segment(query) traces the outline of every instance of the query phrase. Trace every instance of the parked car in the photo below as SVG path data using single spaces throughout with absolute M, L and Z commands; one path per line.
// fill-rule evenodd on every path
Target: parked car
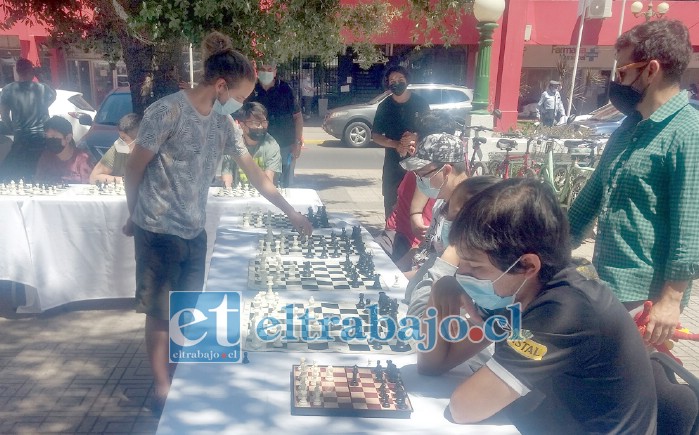
M 73 136 L 77 143 L 87 132 L 89 128 L 79 123 L 79 120 L 82 115 L 88 115 L 92 118 L 96 113 L 95 109 L 83 98 L 82 93 L 73 91 L 61 90 L 56 90 L 57 95 L 55 101 L 49 107 L 49 116 L 60 116 L 69 121 L 73 128 Z M 2 88 L 0 88 L 0 96 L 2 92 Z
M 591 134 L 609 135 L 621 125 L 626 116 L 620 112 L 610 103 L 609 103 L 593 111 L 588 115 L 577 117 L 572 121 L 573 125 L 578 127 L 583 130 L 589 130 Z M 699 100 L 689 100 L 690 105 L 691 105 L 699 110 Z
M 81 124 L 90 126 L 87 133 L 77 145 L 79 148 L 87 150 L 95 161 L 99 161 L 104 154 L 112 145 L 118 137 L 118 133 L 117 126 L 120 119 L 125 115 L 133 111 L 130 87 L 120 87 L 110 92 L 105 98 L 96 113 L 93 119 L 81 118 Z
M 326 115 L 322 127 L 327 133 L 343 141 L 349 147 L 365 147 L 371 143 L 371 130 L 378 105 L 389 96 L 391 92 L 387 91 L 363 104 L 358 104 L 339 107 L 331 110 Z M 408 89 L 426 100 L 432 110 L 444 110 L 457 119 L 464 119 L 470 111 L 473 94 L 472 89 L 455 85 L 429 84 L 409 84 Z

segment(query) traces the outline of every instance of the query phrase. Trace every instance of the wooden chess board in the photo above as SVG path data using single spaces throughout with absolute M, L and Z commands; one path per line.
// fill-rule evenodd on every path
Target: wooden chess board
M 299 365 L 294 365 L 291 372 L 291 415 L 342 416 L 376 418 L 410 418 L 413 408 L 402 381 L 394 382 L 386 382 L 388 399 L 387 406 L 381 403 L 380 392 L 381 381 L 378 380 L 372 368 L 366 367 L 358 367 L 357 375 L 358 385 L 352 387 L 353 371 L 353 366 L 333 366 L 332 380 L 328 380 L 328 366 L 319 366 L 320 385 L 322 397 L 320 405 L 313 405 L 312 400 L 315 385 L 310 385 L 312 377 L 308 376 L 305 385 L 301 385 L 299 378 L 300 372 Z M 300 404 L 299 393 L 300 389 L 307 389 L 308 404 Z M 405 402 L 402 406 L 397 403 L 397 396 L 400 389 L 405 396 Z M 306 368 L 310 371 L 310 366 Z

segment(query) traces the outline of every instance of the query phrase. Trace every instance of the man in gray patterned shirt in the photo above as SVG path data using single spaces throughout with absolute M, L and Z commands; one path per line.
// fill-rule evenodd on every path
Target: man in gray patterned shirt
M 229 115 L 239 109 L 254 87 L 255 73 L 250 61 L 231 47 L 229 38 L 214 31 L 203 43 L 210 54 L 206 56 L 204 78 L 198 86 L 165 97 L 151 105 L 145 112 L 135 144 L 127 164 L 125 179 L 130 217 L 124 227 L 124 233 L 135 237 L 137 287 L 136 292 L 137 310 L 146 314 L 146 341 L 155 384 L 152 410 L 157 414 L 161 411 L 170 386 L 170 371 L 168 353 L 169 291 L 202 291 L 204 283 L 206 253 L 205 210 L 209 186 L 214 177 L 218 162 L 224 153 L 230 155 L 264 197 L 283 211 L 301 234 L 310 234 L 313 228 L 306 218 L 291 207 L 252 159 L 244 144 L 241 131 Z

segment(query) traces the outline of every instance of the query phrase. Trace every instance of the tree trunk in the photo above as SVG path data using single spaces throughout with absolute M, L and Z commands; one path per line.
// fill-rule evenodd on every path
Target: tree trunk
M 123 52 L 124 61 L 126 65 L 131 90 L 133 107 L 133 111 L 138 114 L 142 115 L 146 107 L 152 102 L 151 91 L 150 87 L 147 82 L 147 78 L 152 74 L 153 56 L 154 50 L 152 46 L 130 36 L 124 32 L 120 38 Z

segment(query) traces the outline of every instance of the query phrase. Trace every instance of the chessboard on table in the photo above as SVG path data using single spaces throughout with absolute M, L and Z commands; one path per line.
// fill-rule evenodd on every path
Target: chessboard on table
M 99 196 L 97 195 L 112 196 L 126 196 L 125 186 L 123 181 L 118 183 L 115 181 L 111 183 L 97 181 L 94 185 L 88 185 L 80 186 L 78 193 L 80 195 L 92 195 Z
M 278 254 L 286 256 L 323 259 L 344 257 L 348 254 L 352 256 L 359 256 L 363 254 L 372 255 L 371 250 L 367 250 L 360 227 L 354 226 L 350 237 L 344 228 L 340 233 L 334 230 L 314 233 L 310 236 L 301 236 L 296 233 L 289 233 L 285 232 L 275 233 L 269 226 L 267 234 L 258 240 L 258 253 Z
M 21 179 L 18 183 L 13 180 L 7 183 L 0 183 L 0 196 L 51 196 L 56 195 L 64 191 L 69 187 L 65 184 L 39 184 L 25 183 Z
M 312 297 L 307 303 L 294 303 L 291 311 L 286 310 L 289 303 L 282 303 L 277 293 L 268 292 L 259 292 L 254 300 L 245 302 L 243 317 L 246 321 L 243 337 L 244 349 L 252 351 L 361 353 L 408 354 L 415 352 L 415 342 L 398 340 L 399 319 L 405 316 L 406 307 L 400 305 L 397 299 L 392 299 L 383 292 L 373 295 L 360 293 L 357 303 L 344 302 L 340 303 L 315 301 Z M 369 307 L 373 303 L 376 307 L 378 324 L 377 331 L 382 338 L 387 336 L 387 327 L 382 318 L 391 317 L 395 325 L 395 335 L 387 340 L 376 341 L 372 339 Z M 342 337 L 343 328 L 348 328 L 342 322 L 350 318 L 361 318 L 363 338 L 359 338 L 347 340 Z M 278 334 L 276 340 L 266 342 L 259 339 L 256 331 L 262 321 L 263 327 L 272 324 L 270 320 L 262 320 L 267 317 L 276 319 L 277 326 L 267 326 L 266 332 L 271 336 Z M 341 320 L 339 324 L 329 324 L 323 340 L 304 340 L 303 336 L 310 337 L 321 337 L 323 333 L 320 319 L 336 316 Z M 306 314 L 314 319 L 304 322 L 299 318 Z M 293 333 L 293 337 L 286 336 L 289 330 Z
M 377 418 L 410 418 L 413 408 L 398 371 L 389 379 L 386 368 L 377 373 L 376 368 L 352 366 L 308 366 L 293 365 L 291 373 L 291 414 L 309 416 L 339 416 Z M 302 372 L 306 372 L 306 377 L 302 376 Z M 318 374 L 313 374 L 314 367 Z
M 239 183 L 234 187 L 221 187 L 217 188 L 213 194 L 214 197 L 220 197 L 243 198 L 254 198 L 262 196 L 257 189 L 253 186 L 249 184 L 243 184 Z
M 242 224 L 243 228 L 270 228 L 274 231 L 297 231 L 289 220 L 287 215 L 282 213 L 263 212 L 259 211 L 249 213 L 245 212 L 242 216 Z M 325 206 L 319 206 L 315 211 L 313 207 L 308 207 L 308 211 L 305 216 L 307 217 L 315 229 L 328 228 L 332 228 L 328 220 L 327 210 Z
M 332 291 L 355 290 L 359 291 L 378 290 L 383 288 L 380 273 L 366 273 L 362 270 L 347 271 L 345 264 L 346 260 L 331 259 L 308 260 L 291 258 L 281 259 L 281 268 L 278 260 L 262 265 L 267 261 L 259 257 L 249 261 L 248 276 L 248 290 L 265 290 L 271 286 L 274 290 L 282 290 L 295 291 L 299 290 L 320 291 Z

